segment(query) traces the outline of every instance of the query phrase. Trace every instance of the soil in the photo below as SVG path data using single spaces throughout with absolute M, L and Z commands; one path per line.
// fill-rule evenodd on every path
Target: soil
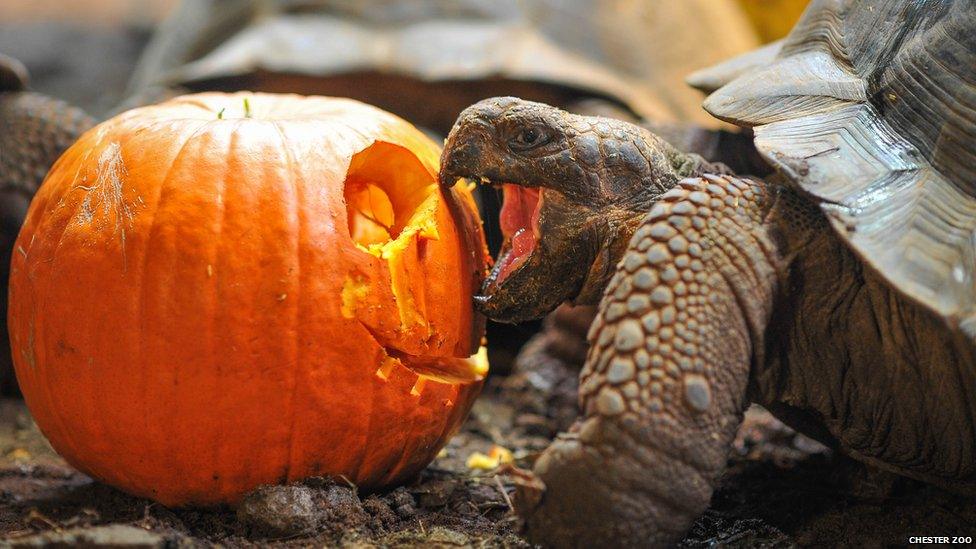
M 439 456 L 414 482 L 385 493 L 361 494 L 343 481 L 317 478 L 288 486 L 257 490 L 236 508 L 173 509 L 125 494 L 76 472 L 54 453 L 32 421 L 22 401 L 9 399 L 0 402 L 0 539 L 14 546 L 66 544 L 149 546 L 203 546 L 220 545 L 444 547 L 464 546 L 527 547 L 510 504 L 514 482 L 502 469 L 474 470 L 465 464 L 472 452 L 488 453 L 494 444 L 512 451 L 517 466 L 527 467 L 550 438 L 575 418 L 575 376 L 554 364 L 531 371 L 491 379 L 463 428 Z M 906 544 L 911 535 L 976 535 L 976 502 L 913 481 L 871 472 L 784 426 L 763 409 L 750 409 L 730 457 L 730 467 L 708 510 L 691 529 L 682 547 L 888 546 Z

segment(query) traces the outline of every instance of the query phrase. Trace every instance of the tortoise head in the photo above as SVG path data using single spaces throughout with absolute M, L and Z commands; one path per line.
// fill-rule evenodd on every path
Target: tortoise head
M 512 323 L 540 317 L 567 300 L 580 304 L 596 304 L 638 223 L 656 198 L 690 172 L 696 162 L 638 126 L 610 119 L 574 115 L 550 106 L 509 97 L 486 99 L 464 110 L 448 136 L 441 160 L 440 184 L 451 186 L 463 177 L 502 188 L 504 202 L 499 218 L 505 242 L 490 274 L 475 300 L 479 309 L 494 320 Z

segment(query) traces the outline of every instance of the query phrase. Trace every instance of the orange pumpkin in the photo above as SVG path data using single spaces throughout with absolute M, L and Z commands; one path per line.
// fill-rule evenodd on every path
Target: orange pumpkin
M 404 481 L 430 462 L 468 412 L 488 366 L 479 351 L 484 321 L 472 309 L 470 296 L 484 274 L 487 254 L 475 206 L 468 189 L 442 189 L 435 183 L 440 148 L 408 123 L 391 114 L 349 99 L 276 95 L 206 93 L 129 111 L 90 130 L 59 159 L 36 195 L 16 244 L 10 280 L 9 326 L 17 377 L 35 419 L 56 450 L 81 471 L 125 490 L 169 505 L 232 502 L 253 487 L 316 475 L 342 475 L 367 490 Z

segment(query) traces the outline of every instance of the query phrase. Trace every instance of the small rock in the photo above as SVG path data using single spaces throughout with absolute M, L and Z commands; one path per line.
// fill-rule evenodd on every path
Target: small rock
M 324 499 L 325 503 L 330 510 L 339 510 L 352 508 L 357 509 L 361 508 L 361 503 L 358 496 L 353 489 L 347 486 L 342 486 L 334 485 L 323 488 L 321 495 Z
M 450 498 L 457 486 L 457 481 L 452 479 L 444 479 L 442 480 L 433 480 L 426 482 L 413 490 L 416 497 L 421 508 L 427 509 L 444 507 L 449 502 Z
M 440 544 L 450 546 L 469 546 L 471 541 L 468 536 L 460 532 L 439 526 L 435 526 L 428 531 L 428 543 L 433 545 Z
M 408 518 L 413 517 L 416 513 L 416 503 L 413 496 L 404 488 L 400 487 L 393 491 L 389 496 L 392 501 L 392 507 L 398 516 L 402 518 Z
M 356 492 L 351 486 L 340 484 L 332 484 L 327 486 L 323 486 L 316 495 L 316 500 L 323 512 L 324 518 L 322 522 L 332 531 L 347 531 L 361 526 L 367 522 L 368 517 Z
M 98 546 L 142 548 L 153 548 L 165 546 L 167 540 L 159 534 L 129 525 L 113 524 L 113 525 L 76 528 L 59 531 L 50 531 L 5 542 L 5 546 L 16 547 L 82 546 Z
M 376 496 L 369 496 L 363 503 L 363 510 L 370 515 L 375 523 L 385 528 L 389 528 L 396 524 L 397 520 L 397 515 L 387 502 Z
M 469 487 L 466 498 L 474 504 L 478 506 L 504 506 L 506 505 L 497 487 L 490 484 L 475 484 Z
M 287 537 L 307 534 L 318 527 L 320 519 L 313 497 L 313 490 L 306 486 L 290 485 L 288 486 L 263 486 L 247 495 L 237 508 L 237 516 L 238 520 L 258 533 L 274 537 Z

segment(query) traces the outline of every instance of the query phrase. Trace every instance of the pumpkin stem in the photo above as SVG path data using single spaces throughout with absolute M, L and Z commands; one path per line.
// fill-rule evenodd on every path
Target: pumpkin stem
M 243 100 L 244 108 L 244 114 L 245 118 L 251 118 L 251 111 L 250 107 L 249 98 L 245 97 Z
M 217 114 L 217 119 L 219 120 L 223 119 L 224 111 L 225 113 L 226 108 L 221 108 L 219 112 Z

